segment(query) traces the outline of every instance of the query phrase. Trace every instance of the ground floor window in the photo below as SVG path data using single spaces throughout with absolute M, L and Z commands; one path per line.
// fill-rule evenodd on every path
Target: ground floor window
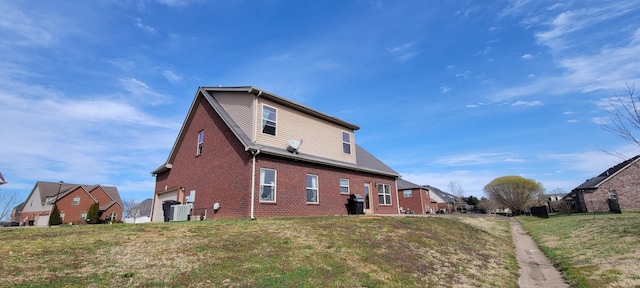
M 411 198 L 412 196 L 412 190 L 403 190 L 403 197 L 406 198 Z
M 388 184 L 378 184 L 378 192 L 379 200 L 380 204 L 385 205 L 391 205 L 391 192 L 390 185 Z
M 85 221 L 87 216 L 87 212 L 85 211 L 83 211 L 80 218 L 82 220 L 80 221 Z
M 340 178 L 340 193 L 343 194 L 349 194 L 349 179 L 344 178 Z
M 618 196 L 617 198 L 617 191 L 615 190 L 610 190 L 608 191 L 609 199 L 613 200 L 617 200 Z
M 260 171 L 260 201 L 267 202 L 276 202 L 276 170 L 272 169 L 262 168 Z
M 307 203 L 318 203 L 318 176 L 316 175 L 306 174 L 306 179 Z

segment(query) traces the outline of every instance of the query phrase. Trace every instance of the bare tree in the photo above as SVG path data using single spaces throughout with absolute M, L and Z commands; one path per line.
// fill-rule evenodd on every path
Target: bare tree
M 517 214 L 522 213 L 527 206 L 537 203 L 538 195 L 544 192 L 543 186 L 538 182 L 531 179 L 527 179 L 519 176 L 503 176 L 495 179 L 485 186 L 484 190 L 490 198 L 510 209 Z
M 123 200 L 123 210 L 124 218 L 128 218 L 130 217 L 134 218 L 136 217 L 135 213 L 136 214 L 134 210 L 133 212 L 133 208 L 139 204 L 140 202 L 134 199 L 127 199 Z
M 634 95 L 635 84 L 627 84 L 624 90 L 626 95 L 622 96 L 614 93 L 614 99 L 610 103 L 613 109 L 613 115 L 612 124 L 604 124 L 603 127 L 608 131 L 624 139 L 629 142 L 640 146 L 640 96 Z
M 448 184 L 448 187 L 451 194 L 454 195 L 454 209 L 455 211 L 460 210 L 464 207 L 466 203 L 463 198 L 464 198 L 464 190 L 458 183 L 454 181 L 450 181 Z
M 8 216 L 10 216 L 13 209 L 18 203 L 18 197 L 19 195 L 17 191 L 5 191 L 4 189 L 0 189 L 0 221 L 5 221 Z

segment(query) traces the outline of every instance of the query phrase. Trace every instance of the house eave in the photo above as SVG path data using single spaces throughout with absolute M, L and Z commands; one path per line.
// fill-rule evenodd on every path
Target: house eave
M 152 175 L 157 175 L 165 172 L 170 170 L 172 168 L 172 164 L 168 163 L 165 164 L 159 167 L 151 172 Z

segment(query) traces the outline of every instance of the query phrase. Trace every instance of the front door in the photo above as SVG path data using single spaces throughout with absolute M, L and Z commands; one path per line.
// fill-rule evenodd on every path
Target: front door
M 365 214 L 371 214 L 374 212 L 373 209 L 373 205 L 371 205 L 372 198 L 370 194 L 371 190 L 371 183 L 365 183 L 364 186 L 364 188 Z

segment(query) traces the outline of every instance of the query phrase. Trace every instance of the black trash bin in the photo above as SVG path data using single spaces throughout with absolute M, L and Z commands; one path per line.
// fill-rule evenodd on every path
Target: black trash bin
M 348 213 L 352 215 L 359 214 L 365 214 L 364 207 L 365 202 L 363 197 L 361 195 L 357 194 L 351 194 L 348 203 Z
M 177 205 L 181 204 L 181 202 L 173 200 L 166 200 L 168 201 L 163 201 L 162 205 L 164 216 L 164 222 L 168 222 L 172 220 L 172 215 L 170 214 L 172 205 Z

